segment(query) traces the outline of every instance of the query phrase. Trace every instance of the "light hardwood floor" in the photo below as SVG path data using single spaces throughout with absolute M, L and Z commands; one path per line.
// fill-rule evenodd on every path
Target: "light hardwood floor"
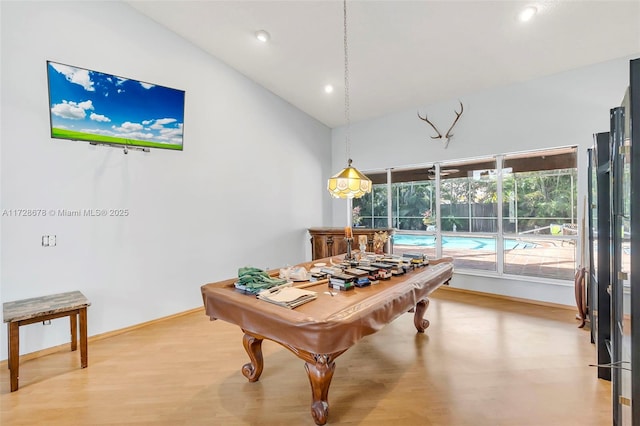
M 537 426 L 602 426 L 611 424 L 610 383 L 596 379 L 594 347 L 586 329 L 578 329 L 574 311 L 439 289 L 433 296 L 426 317 L 432 322 L 425 334 L 416 334 L 412 314 L 405 314 L 378 333 L 367 337 L 339 357 L 329 393 L 329 424 L 356 425 Z M 124 334 L 92 342 L 89 346 L 89 368 L 80 370 L 78 352 L 60 352 L 21 363 L 19 391 L 10 394 L 8 369 L 4 366 L 0 374 L 0 425 L 19 425 L 315 425 L 310 414 L 311 393 L 303 361 L 273 342 L 264 341 L 265 370 L 258 383 L 249 383 L 239 370 L 249 360 L 242 346 L 242 333 L 237 327 L 220 321 L 210 322 L 203 311 L 156 323 Z

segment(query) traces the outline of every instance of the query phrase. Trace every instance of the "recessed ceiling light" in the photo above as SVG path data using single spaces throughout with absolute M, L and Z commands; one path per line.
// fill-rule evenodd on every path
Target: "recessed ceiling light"
M 328 85 L 325 85 L 324 90 L 326 93 L 332 93 L 334 91 L 334 87 L 330 84 L 326 84 Z
M 255 36 L 258 40 L 264 43 L 265 43 L 270 40 L 270 35 L 267 31 L 263 30 L 258 30 L 260 31 L 256 31 Z
M 524 9 L 520 12 L 518 16 L 520 21 L 525 22 L 529 21 L 530 20 L 536 15 L 537 11 L 536 7 L 530 6 Z

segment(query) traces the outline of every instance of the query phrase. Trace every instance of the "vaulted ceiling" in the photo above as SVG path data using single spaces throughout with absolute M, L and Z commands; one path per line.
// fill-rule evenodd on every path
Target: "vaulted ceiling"
M 516 1 L 375 1 L 354 0 L 347 2 L 349 55 L 350 121 L 360 121 L 400 110 L 458 98 L 465 94 L 524 81 L 626 56 L 640 54 L 640 1 Z M 314 1 L 152 1 L 126 1 L 136 9 L 225 63 L 330 127 L 345 124 L 344 87 L 343 2 L 334 0 Z M 530 22 L 520 22 L 516 17 L 524 7 L 532 5 L 539 11 Z M 268 43 L 261 43 L 254 37 L 257 30 L 265 30 L 271 35 Z M 324 86 L 331 83 L 335 88 L 333 93 L 325 93 Z

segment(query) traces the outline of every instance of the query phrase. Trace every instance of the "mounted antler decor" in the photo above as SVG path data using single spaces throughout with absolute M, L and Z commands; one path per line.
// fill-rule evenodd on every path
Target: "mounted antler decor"
M 459 101 L 461 106 L 461 110 L 459 113 L 454 110 L 456 117 L 451 126 L 448 130 L 444 136 L 445 141 L 444 146 L 445 150 L 447 147 L 450 139 L 453 135 L 451 132 L 453 128 L 456 124 L 462 114 L 464 109 L 463 105 L 461 101 Z M 419 111 L 418 112 L 418 117 L 422 120 L 428 123 L 436 132 L 438 136 L 431 136 L 432 139 L 442 139 L 443 136 L 433 123 L 429 121 L 425 113 L 424 117 L 420 116 Z

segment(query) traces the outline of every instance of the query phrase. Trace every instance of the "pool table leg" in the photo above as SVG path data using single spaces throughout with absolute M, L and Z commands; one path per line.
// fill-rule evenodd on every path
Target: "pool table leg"
M 248 378 L 249 382 L 256 382 L 262 373 L 264 365 L 263 357 L 261 347 L 264 338 L 249 334 L 245 331 L 243 339 L 243 345 L 251 361 L 250 363 L 245 364 L 242 368 L 242 374 Z
M 328 394 L 330 385 L 335 369 L 335 359 L 349 348 L 344 349 L 337 352 L 325 354 L 317 354 L 308 352 L 283 342 L 275 341 L 288 349 L 301 359 L 305 361 L 305 368 L 308 375 L 312 390 L 312 398 L 311 413 L 317 426 L 326 424 L 328 417 Z M 248 378 L 250 382 L 257 382 L 262 372 L 264 364 L 261 346 L 265 337 L 243 330 L 244 334 L 243 341 L 243 345 L 250 358 L 251 362 L 244 365 L 242 369 L 243 375 Z
M 310 382 L 312 390 L 312 398 L 311 413 L 317 426 L 326 424 L 328 417 L 328 393 L 330 385 L 335 369 L 334 357 L 331 355 L 314 355 L 315 362 L 306 362 L 305 366 Z
M 430 324 L 428 320 L 424 318 L 427 309 L 429 304 L 429 299 L 425 298 L 417 303 L 415 308 L 414 323 L 416 328 L 418 332 L 422 333 L 428 328 Z

